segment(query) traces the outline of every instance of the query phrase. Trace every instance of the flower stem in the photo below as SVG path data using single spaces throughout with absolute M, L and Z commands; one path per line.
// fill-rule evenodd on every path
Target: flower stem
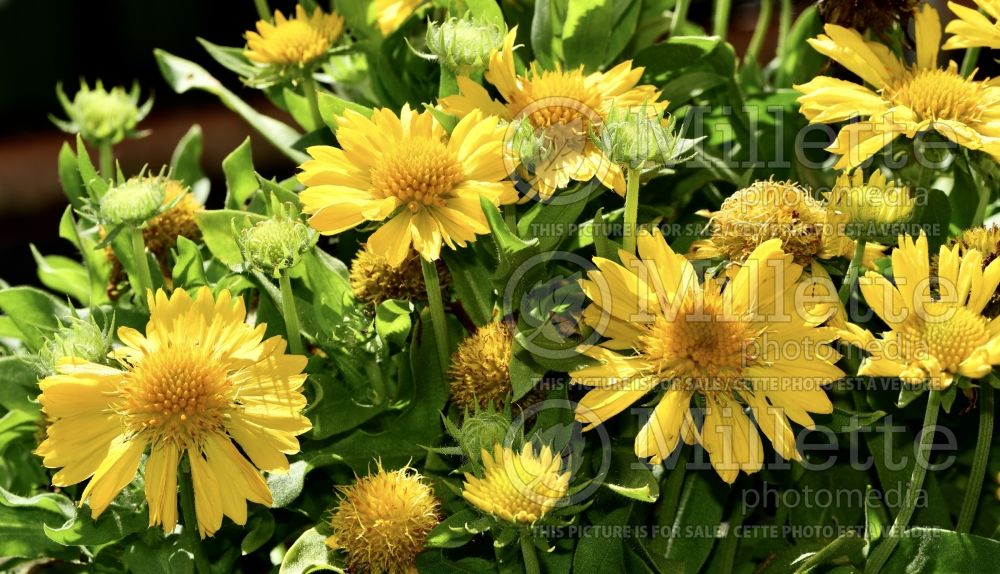
M 144 241 L 142 230 L 137 227 L 132 227 L 127 231 L 130 235 L 132 253 L 136 268 L 135 273 L 135 277 L 138 284 L 134 286 L 134 291 L 137 299 L 144 305 L 147 292 L 152 289 L 153 283 Z
M 670 26 L 670 36 L 675 36 L 681 23 L 686 22 L 691 0 L 678 0 L 674 8 Z
M 267 0 L 255 0 L 255 4 L 258 15 L 261 20 L 268 22 L 272 22 L 272 16 L 268 4 Z
M 639 175 L 638 170 L 627 166 L 626 171 L 626 184 L 623 245 L 624 250 L 630 253 L 634 254 L 636 250 L 637 222 L 638 206 L 639 184 Z
M 930 390 L 913 468 L 907 490 L 903 502 L 889 532 L 886 537 L 875 549 L 868 559 L 864 572 L 866 574 L 878 574 L 889 558 L 908 526 L 916 507 L 926 474 L 940 402 L 940 391 Z
M 715 0 L 715 4 L 713 16 L 713 34 L 719 37 L 724 41 L 727 39 L 728 23 L 731 16 L 731 0 Z
M 442 373 L 447 371 L 449 363 L 449 353 L 448 332 L 439 279 L 436 264 L 425 259 L 421 256 L 421 267 L 428 297 L 428 306 L 430 311 L 432 326 L 436 341 Z
M 753 60 L 759 62 L 759 53 L 765 37 L 771 29 L 770 24 L 773 12 L 773 0 L 761 0 L 756 29 L 753 34 L 744 57 L 744 63 Z
M 317 85 L 310 69 L 302 72 L 302 88 L 309 106 L 313 124 L 312 129 L 315 130 L 321 129 L 325 125 L 319 107 L 318 100 Z
M 504 219 L 507 226 L 513 233 L 517 234 L 517 218 L 516 205 L 512 204 L 504 205 L 503 211 Z
M 536 550 L 530 536 L 527 532 L 523 532 L 520 537 L 520 543 L 526 574 L 540 574 L 541 571 L 537 555 Z
M 98 145 L 99 157 L 99 164 L 101 175 L 103 178 L 114 179 L 114 162 L 112 144 L 110 141 L 103 141 Z
M 978 437 L 968 485 L 960 512 L 956 531 L 960 533 L 968 533 L 971 529 L 980 497 L 992 440 L 994 421 L 994 402 L 991 381 L 987 381 L 980 387 L 978 400 L 980 407 L 980 415 Z
M 290 279 L 289 270 L 285 269 L 280 272 L 279 279 L 279 284 L 282 297 L 282 311 L 291 352 L 298 355 L 305 355 L 301 338 L 298 318 L 294 295 L 291 285 Z
M 846 306 L 850 298 L 853 287 L 857 282 L 863 261 L 866 244 L 866 239 L 858 239 L 856 242 L 855 252 L 851 260 L 843 283 L 839 291 L 839 296 L 842 303 Z
M 971 75 L 976 68 L 978 61 L 981 48 L 977 47 L 971 47 L 966 49 L 962 62 L 960 70 L 961 76 L 967 78 Z
M 195 507 L 193 483 L 190 472 L 180 472 L 181 481 L 180 488 L 181 507 L 183 520 L 183 536 L 187 545 L 195 560 L 195 569 L 198 574 L 211 574 L 211 568 L 202 548 L 198 533 L 197 519 Z

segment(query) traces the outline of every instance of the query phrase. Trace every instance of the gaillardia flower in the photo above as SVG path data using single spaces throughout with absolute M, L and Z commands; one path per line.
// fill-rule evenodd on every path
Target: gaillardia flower
M 632 68 L 630 61 L 624 62 L 607 71 L 584 75 L 582 68 L 569 71 L 560 69 L 544 70 L 533 63 L 525 75 L 516 74 L 513 51 L 517 27 L 505 36 L 503 48 L 492 55 L 484 78 L 497 89 L 503 101 L 499 102 L 492 99 L 486 89 L 468 77 L 461 76 L 456 79 L 461 93 L 441 99 L 441 104 L 447 112 L 463 116 L 478 110 L 509 120 L 524 120 L 541 133 L 546 143 L 540 157 L 531 159 L 533 174 L 520 174 L 533 184 L 532 191 L 544 199 L 568 185 L 570 181 L 588 181 L 595 177 L 604 185 L 624 196 L 625 182 L 621 167 L 610 161 L 591 140 L 591 135 L 598 132 L 612 105 L 626 107 L 648 104 L 659 114 L 668 106 L 666 102 L 654 103 L 660 93 L 651 85 L 636 86 L 643 73 L 643 68 Z M 512 167 L 529 162 L 515 156 Z
M 301 413 L 307 402 L 300 389 L 305 379 L 306 357 L 285 354 L 286 343 L 280 336 L 264 340 L 265 325 L 248 326 L 243 300 L 224 291 L 214 300 L 209 288 L 201 288 L 194 298 L 179 288 L 168 298 L 162 290 L 149 295 L 150 318 L 144 334 L 126 326 L 117 330 L 123 345 L 111 354 L 122 367 L 113 368 L 72 358 L 62 360 L 56 374 L 41 380 L 39 401 L 51 423 L 37 451 L 47 468 L 61 468 L 51 479 L 54 486 L 69 486 L 90 478 L 80 502 L 89 500 L 94 518 L 101 514 L 123 488 L 135 478 L 142 455 L 148 451 L 144 475 L 150 526 L 161 524 L 168 533 L 176 527 L 178 465 L 185 454 L 191 469 L 198 527 L 202 537 L 216 533 L 225 514 L 238 524 L 246 524 L 247 501 L 271 505 L 271 494 L 258 469 L 284 472 L 289 466 L 285 455 L 300 450 L 296 437 L 312 427 Z
M 618 414 L 654 390 L 665 389 L 648 421 L 635 439 L 635 455 L 658 462 L 671 455 L 681 435 L 689 443 L 699 442 L 709 454 L 714 467 L 725 482 L 734 482 L 740 470 L 751 474 L 762 467 L 764 454 L 759 434 L 743 410 L 748 406 L 761 430 L 785 459 L 800 459 L 788 419 L 808 428 L 814 425 L 809 413 L 831 413 L 832 405 L 821 386 L 844 376 L 834 364 L 840 356 L 827 344 L 837 337 L 834 329 L 816 326 L 825 320 L 829 310 L 798 305 L 794 297 L 802 269 L 781 247 L 781 241 L 773 238 L 758 245 L 728 283 L 712 277 L 700 286 L 693 265 L 671 249 L 657 229 L 654 236 L 644 231 L 638 238 L 639 257 L 620 250 L 621 265 L 602 258 L 594 258 L 595 269 L 580 284 L 592 303 L 584 310 L 583 321 L 607 339 L 582 351 L 599 364 L 572 372 L 573 382 L 592 387 L 577 407 L 577 418 L 588 430 Z M 699 433 L 692 414 L 692 401 L 704 408 L 704 420 Z
M 853 169 L 901 135 L 912 138 L 919 132 L 933 130 L 957 144 L 973 150 L 980 150 L 1000 160 L 1000 87 L 990 82 L 963 78 L 954 62 L 942 69 L 937 64 L 942 32 L 938 12 L 929 4 L 924 4 L 915 16 L 916 44 L 916 61 L 910 66 L 892 54 L 885 45 L 865 40 L 857 31 L 832 24 L 825 25 L 825 34 L 808 41 L 816 50 L 834 60 L 869 84 L 871 88 L 844 80 L 821 76 L 795 88 L 804 95 L 799 98 L 802 112 L 811 123 L 832 123 L 861 118 L 860 122 L 850 124 L 842 128 L 829 151 L 841 156 L 835 167 L 839 169 Z
M 377 473 L 357 479 L 355 484 L 341 489 L 342 498 L 331 519 L 332 535 L 326 540 L 329 547 L 343 549 L 347 555 L 351 572 L 393 573 L 415 573 L 414 560 L 423 548 L 428 534 L 439 522 L 439 504 L 431 488 L 416 470 L 408 467 L 393 471 L 385 471 L 379 461 Z
M 482 455 L 484 474 L 482 479 L 466 472 L 462 493 L 464 499 L 479 509 L 499 519 L 515 524 L 533 524 L 542 518 L 560 503 L 567 494 L 571 472 L 561 472 L 561 458 L 555 455 L 548 446 L 543 446 L 537 454 L 531 444 L 525 444 L 520 452 L 498 444 L 493 447 L 492 454 L 484 448 Z
M 863 171 L 859 169 L 852 175 L 845 172 L 840 175 L 831 191 L 827 193 L 829 221 L 833 225 L 842 224 L 841 233 L 853 239 L 878 239 L 883 237 L 899 235 L 895 225 L 909 220 L 913 213 L 916 202 L 905 186 L 898 186 L 889 180 L 879 171 L 874 171 L 866 182 Z
M 430 111 L 415 113 L 405 104 L 399 116 L 388 109 L 375 110 L 370 118 L 351 110 L 338 119 L 337 137 L 343 148 L 316 145 L 307 150 L 313 159 L 302 164 L 299 179 L 307 188 L 300 194 L 304 212 L 311 214 L 310 225 L 323 234 L 336 234 L 367 222 L 387 221 L 368 238 L 368 248 L 397 267 L 406 259 L 412 246 L 425 260 L 439 260 L 442 243 L 453 249 L 475 240 L 476 234 L 486 234 L 489 229 L 480 201 L 481 196 L 497 206 L 517 202 L 517 193 L 507 178 L 502 159 L 503 131 L 496 117 L 486 118 L 480 113 L 471 113 L 458 122 L 450 136 Z
M 262 19 L 256 23 L 256 32 L 250 31 L 246 33 L 247 47 L 244 54 L 247 59 L 258 64 L 280 66 L 294 66 L 303 67 L 323 57 L 341 36 L 344 26 L 343 17 L 336 13 L 328 14 L 317 8 L 309 15 L 300 3 L 293 18 L 287 18 L 278 11 L 275 11 L 273 24 Z
M 504 322 L 494 322 L 478 328 L 474 334 L 463 340 L 451 358 L 448 373 L 452 400 L 462 407 L 471 410 L 477 405 L 484 408 L 490 403 L 500 405 L 512 390 L 509 368 L 513 339 L 509 328 Z
M 963 251 L 960 245 L 942 246 L 939 251 L 936 277 L 931 277 L 927 238 L 922 232 L 918 239 L 901 235 L 898 247 L 892 253 L 892 281 L 872 271 L 859 279 L 862 294 L 870 307 L 891 328 L 878 339 L 863 341 L 863 347 L 872 354 L 864 360 L 858 371 L 858 375 L 896 377 L 913 386 L 927 382 L 932 389 L 944 390 L 960 375 L 974 380 L 986 376 L 1000 361 L 1000 322 L 988 320 L 982 313 L 1000 284 L 1000 258 L 983 267 L 983 253 L 973 249 Z
M 945 31 L 951 35 L 942 47 L 947 50 L 975 47 L 986 47 L 992 49 L 1000 49 L 1000 0 L 973 0 L 980 9 L 986 12 L 989 17 L 976 10 L 955 2 L 948 2 L 948 6 L 957 18 L 949 22 Z M 992 23 L 989 18 L 993 19 Z
M 387 300 L 394 299 L 425 301 L 427 297 L 426 288 L 423 278 L 419 255 L 412 251 L 399 266 L 390 265 L 386 258 L 374 253 L 366 246 L 361 246 L 351 263 L 349 277 L 353 292 L 356 298 L 372 305 L 377 305 Z M 439 284 L 444 285 L 449 279 L 445 267 L 439 266 Z

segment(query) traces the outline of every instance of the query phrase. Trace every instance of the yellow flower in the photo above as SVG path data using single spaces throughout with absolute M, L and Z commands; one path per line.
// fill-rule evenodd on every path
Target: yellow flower
M 503 129 L 496 118 L 484 118 L 481 113 L 473 113 L 460 120 L 449 136 L 430 111 L 415 113 L 405 104 L 399 116 L 387 108 L 374 111 L 371 118 L 350 110 L 338 120 L 337 137 L 343 149 L 317 145 L 307 149 L 313 159 L 302 164 L 299 179 L 307 188 L 300 195 L 305 213 L 313 214 L 308 223 L 323 234 L 336 234 L 369 221 L 386 221 L 368 240 L 369 249 L 396 267 L 405 260 L 412 246 L 427 261 L 439 260 L 442 243 L 453 249 L 475 240 L 476 234 L 489 233 L 489 228 L 479 200 L 483 196 L 495 205 L 517 202 L 517 194 L 506 175 L 502 159 Z
M 957 18 L 949 22 L 945 30 L 948 34 L 954 34 L 943 44 L 943 49 L 948 50 L 975 47 L 985 47 L 993 49 L 1000 49 L 1000 0 L 974 0 L 976 4 L 992 18 L 993 22 L 979 11 L 954 2 L 948 2 L 948 6 Z
M 500 404 L 512 390 L 509 367 L 512 344 L 512 338 L 510 330 L 504 322 L 494 322 L 477 329 L 473 335 L 463 340 L 451 358 L 448 374 L 452 399 L 459 405 L 466 409 L 473 409 L 475 405 L 485 408 L 488 403 Z
M 909 67 L 880 43 L 866 41 L 857 31 L 830 24 L 825 26 L 825 34 L 808 41 L 816 50 L 836 61 L 868 83 L 872 88 L 823 75 L 795 88 L 803 94 L 799 99 L 802 113 L 813 123 L 831 123 L 861 118 L 860 122 L 850 124 L 842 128 L 835 143 L 827 150 L 842 156 L 836 164 L 837 169 L 853 169 L 901 135 L 912 138 L 920 131 L 934 130 L 955 143 L 973 150 L 980 150 L 1000 160 L 1000 87 L 988 82 L 962 78 L 954 61 L 942 70 L 937 64 L 942 31 L 938 13 L 930 4 L 924 4 L 915 17 L 916 41 L 916 62 Z
M 416 572 L 413 561 L 423 548 L 428 534 L 439 522 L 439 504 L 431 488 L 416 470 L 408 467 L 393 471 L 385 471 L 379 461 L 377 473 L 357 479 L 355 484 L 342 489 L 342 498 L 331 520 L 333 535 L 326 540 L 329 547 L 345 549 L 348 558 L 349 570 L 353 572 L 396 573 Z
M 124 345 L 111 353 L 122 368 L 108 367 L 72 358 L 61 361 L 57 374 L 41 380 L 39 401 L 50 420 L 46 439 L 37 450 L 47 468 L 60 468 L 51 481 L 62 488 L 91 478 L 80 500 L 89 500 L 94 518 L 101 514 L 121 490 L 135 477 L 142 455 L 149 451 L 144 473 L 150 525 L 162 524 L 167 533 L 177 525 L 177 467 L 185 452 L 192 472 L 198 529 L 203 537 L 219 530 L 224 514 L 241 526 L 247 519 L 247 501 L 271 505 L 271 493 L 257 468 L 272 471 L 288 470 L 286 455 L 300 450 L 296 436 L 312 428 L 301 412 L 307 403 L 300 389 L 305 379 L 306 357 L 285 354 L 286 343 L 280 336 L 263 340 L 265 325 L 248 326 L 243 300 L 224 291 L 214 300 L 209 288 L 201 288 L 194 299 L 180 288 L 169 299 L 162 290 L 148 296 L 151 314 L 145 335 L 129 327 L 119 327 L 118 336 Z
M 375 0 L 376 19 L 379 29 L 384 36 L 388 36 L 398 29 L 424 2 L 424 0 Z
M 931 276 L 927 237 L 922 233 L 916 241 L 907 236 L 900 237 L 898 248 L 892 252 L 892 281 L 871 271 L 858 281 L 868 306 L 892 329 L 864 346 L 871 354 L 860 366 L 858 375 L 898 377 L 908 384 L 929 383 L 931 388 L 940 390 L 949 387 L 958 375 L 976 379 L 986 376 L 1000 360 L 1000 321 L 986 319 L 982 313 L 1000 284 L 1000 258 L 983 267 L 983 254 L 972 248 L 963 253 L 960 245 L 940 247 L 936 277 Z
M 562 459 L 554 455 L 549 446 L 543 446 L 537 455 L 531 444 L 526 444 L 519 453 L 508 447 L 496 443 L 492 454 L 484 449 L 482 453 L 484 475 L 482 479 L 466 472 L 462 495 L 467 501 L 479 509 L 497 518 L 516 524 L 532 524 L 545 516 L 565 497 L 569 486 L 570 472 L 560 472 Z
M 842 224 L 843 228 L 838 230 L 842 234 L 855 238 L 870 238 L 899 235 L 892 228 L 896 224 L 909 220 L 915 207 L 915 201 L 910 195 L 908 188 L 898 186 L 890 181 L 879 171 L 873 172 L 866 183 L 863 170 L 857 170 L 852 176 L 845 171 L 838 178 L 834 187 L 827 194 L 829 214 L 829 219 L 832 224 Z
M 291 66 L 304 66 L 324 56 L 343 33 L 344 19 L 337 13 L 328 14 L 317 8 L 311 15 L 307 15 L 302 5 L 297 5 L 295 18 L 286 18 L 279 11 L 275 11 L 273 24 L 264 20 L 258 21 L 256 25 L 257 32 L 250 31 L 246 33 L 247 47 L 244 54 L 250 61 L 266 65 Z
M 558 189 L 565 188 L 571 180 L 588 182 L 595 177 L 604 185 L 624 196 L 625 182 L 621 168 L 610 161 L 591 139 L 592 132 L 597 131 L 613 106 L 626 107 L 651 104 L 659 115 L 667 107 L 666 101 L 653 104 L 660 94 L 652 85 L 637 86 L 644 68 L 632 68 L 631 61 L 624 62 L 607 71 L 585 75 L 582 70 L 543 70 L 533 63 L 525 75 L 517 75 L 515 68 L 513 51 L 517 27 L 505 36 L 503 48 L 492 55 L 484 78 L 498 90 L 503 102 L 494 101 L 485 88 L 468 77 L 458 77 L 459 94 L 443 98 L 441 104 L 447 112 L 462 116 L 478 110 L 509 120 L 526 120 L 535 130 L 540 130 L 546 143 L 542 157 L 532 159 L 534 175 L 521 173 L 533 183 L 532 191 L 544 199 L 549 197 Z M 520 158 L 514 158 L 514 164 L 527 163 Z
M 782 248 L 780 240 L 772 239 L 758 245 L 729 282 L 711 279 L 701 286 L 691 262 L 671 249 L 657 229 L 654 236 L 644 231 L 638 239 L 639 258 L 620 250 L 622 266 L 604 258 L 594 258 L 596 269 L 580 284 L 592 303 L 584 311 L 582 320 L 607 339 L 582 351 L 598 364 L 570 373 L 575 383 L 593 387 L 581 400 L 575 416 L 590 429 L 613 417 L 656 389 L 665 389 L 649 419 L 635 439 L 635 455 L 658 462 L 672 453 L 681 435 L 690 445 L 698 441 L 709 454 L 713 465 L 725 482 L 733 482 L 741 469 L 749 474 L 762 468 L 764 454 L 761 439 L 743 409 L 748 406 L 762 431 L 785 459 L 800 459 L 788 419 L 809 428 L 814 424 L 808 413 L 831 413 L 832 405 L 821 386 L 844 375 L 834 364 L 840 356 L 827 344 L 837 336 L 834 329 L 816 326 L 829 315 L 829 304 L 815 307 L 799 304 L 795 299 L 802 270 Z M 690 409 L 692 400 L 706 408 L 704 422 L 699 433 Z

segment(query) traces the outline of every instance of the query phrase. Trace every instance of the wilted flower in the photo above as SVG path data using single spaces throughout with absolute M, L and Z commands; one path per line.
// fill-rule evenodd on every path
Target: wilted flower
M 377 305 L 387 300 L 394 299 L 417 301 L 426 300 L 427 295 L 422 273 L 419 256 L 414 252 L 398 266 L 392 266 L 385 257 L 374 253 L 366 246 L 361 246 L 351 264 L 349 278 L 355 297 L 372 305 Z M 439 282 L 443 287 L 450 279 L 445 265 L 438 265 Z

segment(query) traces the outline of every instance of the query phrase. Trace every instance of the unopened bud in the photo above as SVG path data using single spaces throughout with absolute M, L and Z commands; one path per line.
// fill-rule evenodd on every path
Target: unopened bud
M 100 200 L 100 215 L 103 223 L 114 226 L 125 224 L 139 226 L 158 213 L 163 204 L 166 191 L 164 183 L 160 178 L 145 177 L 132 179 L 110 189 Z
M 488 65 L 491 54 L 502 46 L 505 31 L 497 25 L 472 18 L 451 18 L 443 23 L 430 23 L 426 33 L 426 44 L 431 53 L 435 54 L 442 65 L 458 75 L 468 75 L 474 72 L 484 70 Z
M 253 226 L 243 230 L 240 240 L 240 245 L 245 261 L 262 272 L 277 276 L 284 270 L 294 267 L 299 261 L 302 255 L 312 247 L 316 240 L 314 235 L 308 226 L 296 218 L 289 216 L 279 216 L 260 222 Z
M 69 133 L 78 133 L 91 142 L 108 142 L 115 144 L 130 136 L 136 136 L 135 126 L 148 114 L 152 100 L 140 105 L 138 84 L 128 91 L 121 87 L 115 87 L 108 91 L 99 80 L 93 89 L 83 82 L 71 103 L 61 87 L 57 87 L 57 95 L 64 110 L 68 117 L 68 121 L 52 118 L 54 123 L 63 130 Z

